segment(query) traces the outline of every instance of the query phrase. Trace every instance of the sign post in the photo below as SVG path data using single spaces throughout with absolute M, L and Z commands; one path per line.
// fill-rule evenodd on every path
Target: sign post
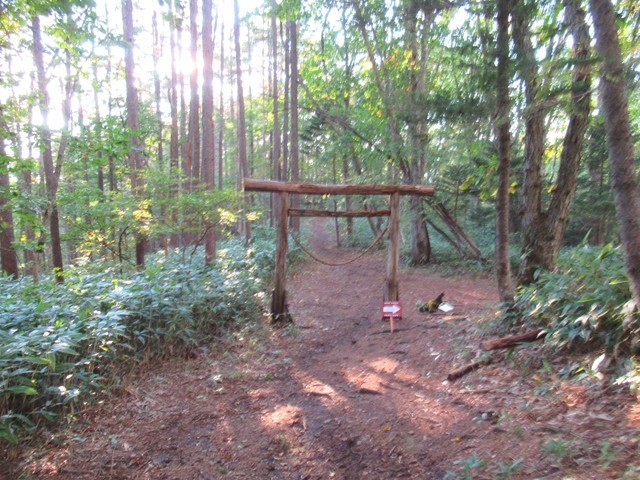
M 384 301 L 382 304 L 382 319 L 384 320 L 388 318 L 390 323 L 390 333 L 394 332 L 394 319 L 402 320 L 402 307 L 400 301 Z

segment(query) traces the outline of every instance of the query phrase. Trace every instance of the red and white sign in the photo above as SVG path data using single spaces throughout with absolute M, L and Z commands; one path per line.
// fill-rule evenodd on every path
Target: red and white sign
M 402 307 L 400 301 L 386 301 L 382 303 L 382 319 L 390 318 L 394 318 L 401 319 L 402 317 Z

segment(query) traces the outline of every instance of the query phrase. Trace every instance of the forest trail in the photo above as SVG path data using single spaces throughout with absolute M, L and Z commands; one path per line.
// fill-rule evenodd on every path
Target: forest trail
M 587 390 L 543 373 L 533 345 L 524 353 L 500 358 L 454 382 L 446 381 L 447 373 L 475 358 L 479 351 L 478 321 L 495 316 L 497 296 L 492 278 L 445 278 L 425 269 L 403 269 L 399 280 L 404 316 L 393 335 L 388 333 L 388 323 L 379 319 L 386 257 L 383 251 L 374 252 L 347 266 L 329 267 L 309 260 L 289 274 L 289 303 L 295 326 L 275 331 L 263 325 L 249 327 L 223 338 L 219 344 L 188 359 L 175 359 L 136 376 L 119 394 L 83 417 L 63 444 L 24 461 L 23 478 L 56 479 L 342 479 L 547 478 L 612 479 L 637 451 L 639 445 L 616 440 L 640 426 L 630 420 L 633 404 L 621 409 L 617 397 L 595 398 Z M 357 252 L 336 248 L 334 240 L 321 221 L 314 221 L 312 249 L 319 257 L 336 262 L 352 258 Z M 417 311 L 416 302 L 431 299 L 443 291 L 455 309 L 449 313 L 424 314 Z M 606 440 L 617 453 L 606 466 L 598 459 Z M 556 448 L 569 444 L 571 456 L 549 450 L 549 439 L 556 439 Z

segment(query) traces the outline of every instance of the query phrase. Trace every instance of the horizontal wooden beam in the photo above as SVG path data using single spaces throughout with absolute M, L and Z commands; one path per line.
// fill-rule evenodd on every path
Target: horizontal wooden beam
M 346 217 L 350 218 L 359 217 L 371 217 L 390 216 L 390 210 L 366 211 L 335 211 L 323 210 L 301 209 L 290 209 L 288 211 L 289 216 L 304 217 Z
M 404 184 L 400 185 L 356 184 L 317 184 L 304 182 L 298 183 L 251 179 L 245 177 L 244 182 L 244 191 L 251 191 L 276 192 L 282 192 L 302 194 L 317 194 L 321 195 L 328 194 L 361 195 L 378 195 L 398 193 L 404 195 L 432 196 L 434 193 L 434 187 L 425 185 L 412 185 Z

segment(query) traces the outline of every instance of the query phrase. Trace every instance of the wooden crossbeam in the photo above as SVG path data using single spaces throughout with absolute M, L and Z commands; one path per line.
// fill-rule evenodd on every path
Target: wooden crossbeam
M 333 194 L 356 195 L 389 195 L 395 193 L 403 195 L 433 196 L 434 192 L 434 187 L 425 185 L 410 185 L 404 184 L 400 185 L 354 184 L 320 184 L 303 182 L 303 183 L 286 182 L 267 180 L 260 180 L 245 178 L 243 182 L 245 191 L 280 192 L 303 194 L 316 194 L 320 195 Z
M 367 217 L 373 217 L 390 216 L 390 210 L 386 210 L 370 211 L 366 210 L 358 211 L 335 211 L 325 210 L 303 209 L 294 209 L 290 208 L 288 211 L 289 216 L 306 217 L 337 217 L 344 218 Z

